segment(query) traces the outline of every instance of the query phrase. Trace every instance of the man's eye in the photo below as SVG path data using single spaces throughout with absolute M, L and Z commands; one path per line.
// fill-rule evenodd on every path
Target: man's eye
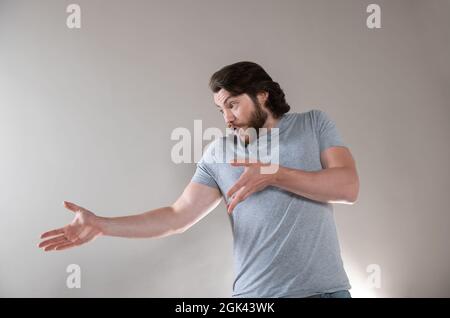
M 221 109 L 219 109 L 219 111 L 222 115 L 223 114 L 223 110 Z

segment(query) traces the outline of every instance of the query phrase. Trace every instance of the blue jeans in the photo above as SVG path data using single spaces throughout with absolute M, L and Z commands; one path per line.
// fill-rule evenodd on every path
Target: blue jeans
M 339 291 L 338 291 L 330 293 L 324 293 L 311 296 L 305 298 L 352 298 L 350 292 L 347 290 L 341 290 Z

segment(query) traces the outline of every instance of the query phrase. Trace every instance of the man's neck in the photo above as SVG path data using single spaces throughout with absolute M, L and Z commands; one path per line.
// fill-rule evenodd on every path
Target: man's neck
M 267 133 L 270 133 L 271 129 L 277 127 L 278 124 L 280 119 L 279 118 L 275 118 L 272 116 L 268 116 L 265 123 L 262 128 L 266 128 L 267 129 Z M 250 141 L 248 136 L 247 135 L 246 140 L 243 139 L 245 138 L 241 136 L 242 143 L 243 141 L 246 147 L 251 141 Z M 266 134 L 262 131 L 258 131 L 258 138 Z
M 267 128 L 268 131 L 270 131 L 270 130 L 278 125 L 280 119 L 278 118 L 274 118 L 274 117 L 270 115 L 267 119 L 264 125 L 263 124 L 263 128 Z

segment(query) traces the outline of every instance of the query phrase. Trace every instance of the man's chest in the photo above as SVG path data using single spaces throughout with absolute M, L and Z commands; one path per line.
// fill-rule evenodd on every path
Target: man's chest
M 314 171 L 321 170 L 322 166 L 320 160 L 320 153 L 318 143 L 314 135 L 305 134 L 296 136 L 281 136 L 277 144 L 270 144 L 268 147 L 250 148 L 245 151 L 245 156 L 248 157 L 252 151 L 258 151 L 258 158 L 268 158 L 267 154 L 270 154 L 271 162 L 277 163 L 281 166 L 289 168 L 307 171 Z M 218 165 L 217 175 L 218 182 L 223 191 L 227 191 L 239 178 L 244 171 L 244 167 L 234 167 L 227 163 Z M 242 158 L 244 153 L 241 151 L 236 154 L 235 158 Z

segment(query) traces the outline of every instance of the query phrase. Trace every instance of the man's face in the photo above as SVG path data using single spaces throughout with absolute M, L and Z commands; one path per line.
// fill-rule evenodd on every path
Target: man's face
M 229 128 L 237 129 L 242 128 L 244 131 L 248 128 L 253 128 L 257 131 L 264 126 L 268 116 L 268 112 L 261 106 L 265 100 L 266 96 L 262 94 L 257 96 L 259 104 L 255 104 L 251 98 L 247 94 L 243 94 L 236 96 L 231 96 L 230 92 L 229 92 L 224 89 L 222 89 L 214 94 L 214 101 L 219 110 L 223 115 L 225 122 Z

